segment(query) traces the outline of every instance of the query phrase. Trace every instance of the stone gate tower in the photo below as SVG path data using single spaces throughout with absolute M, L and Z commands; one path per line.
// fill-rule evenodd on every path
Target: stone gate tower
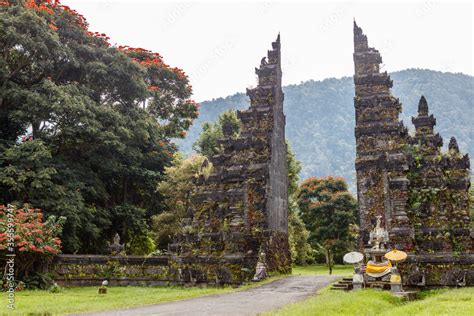
M 192 199 L 192 206 L 188 212 L 188 217 L 184 219 L 183 235 L 177 240 L 176 260 L 181 282 L 239 283 L 252 278 L 259 254 L 265 252 L 268 269 L 288 272 L 292 269 L 288 241 L 288 186 L 287 149 L 285 141 L 285 117 L 283 111 L 283 102 L 280 39 L 279 35 L 266 56 L 262 58 L 259 68 L 255 69 L 258 79 L 258 87 L 246 90 L 250 100 L 250 106 L 247 110 L 239 111 L 238 116 L 241 121 L 241 133 L 236 137 L 232 136 L 228 128 L 224 125 L 224 138 L 218 141 L 222 148 L 220 153 L 210 158 L 213 168 L 212 173 L 206 178 L 203 174 L 197 181 L 197 186 Z
M 407 192 L 408 181 L 405 174 L 408 166 L 403 150 L 408 138 L 407 130 L 399 119 L 402 107 L 398 99 L 391 94 L 392 81 L 386 72 L 380 72 L 380 65 L 382 61 L 379 51 L 368 46 L 367 38 L 354 21 L 354 33 L 355 95 L 354 102 L 356 114 L 356 164 L 358 197 L 360 213 L 360 224 L 361 240 L 363 244 L 367 244 L 369 233 L 375 226 L 377 214 L 382 216 L 382 223 L 391 234 L 391 241 L 398 243 L 398 248 L 404 248 L 410 246 L 411 232 L 406 214 Z
M 356 165 L 360 226 L 361 247 L 367 245 L 369 232 L 374 228 L 377 214 L 382 217 L 382 224 L 389 233 L 389 245 L 394 248 L 406 251 L 409 255 L 407 261 L 402 267 L 405 283 L 410 285 L 433 286 L 457 286 L 474 284 L 474 232 L 471 222 L 469 202 L 470 170 L 468 155 L 461 154 L 455 138 L 451 138 L 448 152 L 441 151 L 443 141 L 440 135 L 433 131 L 437 121 L 429 111 L 428 103 L 425 97 L 421 96 L 418 107 L 418 116 L 411 119 L 416 129 L 414 135 L 410 137 L 405 126 L 398 118 L 402 108 L 399 100 L 391 95 L 392 82 L 387 72 L 380 72 L 381 56 L 377 50 L 368 46 L 367 38 L 354 21 L 354 32 L 355 96 L 354 101 L 356 116 L 355 136 L 356 140 Z

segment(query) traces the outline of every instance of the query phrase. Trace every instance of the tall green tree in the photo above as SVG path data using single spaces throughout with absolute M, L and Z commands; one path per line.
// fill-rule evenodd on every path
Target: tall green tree
M 195 186 L 195 180 L 201 175 L 209 175 L 212 169 L 212 164 L 207 162 L 207 158 L 201 155 L 194 155 L 189 158 L 184 159 L 179 153 L 175 155 L 173 165 L 165 168 L 165 176 L 163 181 L 159 185 L 157 191 L 164 197 L 165 211 L 152 217 L 152 226 L 158 246 L 162 249 L 166 249 L 168 244 L 177 233 L 181 232 L 181 220 L 184 216 L 191 205 L 191 196 Z
M 100 252 L 105 250 L 106 241 L 118 232 L 126 242 L 134 235 L 146 235 L 151 216 L 165 209 L 161 196 L 154 191 L 161 180 L 165 167 L 170 165 L 176 148 L 170 139 L 183 137 L 198 112 L 198 105 L 191 99 L 192 88 L 186 75 L 181 69 L 168 66 L 159 54 L 145 49 L 125 46 L 111 46 L 106 35 L 89 31 L 87 22 L 80 14 L 56 1 L 19 1 L 9 0 L 0 3 L 0 169 L 0 204 L 29 202 L 32 206 L 42 208 L 46 215 L 67 216 L 62 238 L 65 252 Z
M 326 263 L 329 269 L 329 273 L 332 274 L 332 268 L 334 264 L 334 257 L 335 253 L 342 252 L 351 247 L 354 241 L 354 237 L 352 233 L 352 226 L 356 224 L 357 203 L 354 198 L 348 191 L 347 185 L 343 179 L 338 177 L 314 177 L 304 180 L 301 184 L 298 199 L 299 207 L 301 211 L 301 216 L 310 234 L 309 241 L 314 248 L 325 253 Z
M 213 123 L 209 122 L 205 122 L 203 125 L 203 130 L 194 144 L 193 149 L 198 153 L 207 157 L 210 157 L 218 153 L 221 149 L 218 143 L 219 139 L 223 138 L 224 134 L 223 129 L 225 124 L 231 128 L 231 135 L 235 136 L 239 134 L 240 130 L 240 122 L 235 111 L 230 110 L 220 114 L 217 121 Z

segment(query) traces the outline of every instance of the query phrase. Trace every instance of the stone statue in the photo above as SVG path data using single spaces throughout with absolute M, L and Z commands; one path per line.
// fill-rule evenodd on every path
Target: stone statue
M 259 281 L 263 280 L 267 277 L 266 264 L 266 256 L 264 252 L 261 252 L 258 259 L 256 267 L 256 272 L 253 278 L 253 281 Z
M 354 290 L 358 289 L 362 289 L 364 285 L 364 278 L 362 270 L 362 266 L 361 268 L 360 264 L 357 264 L 355 265 L 354 266 L 354 270 L 352 284 L 353 282 L 353 288 Z
M 120 244 L 120 237 L 118 233 L 116 233 L 113 239 L 113 244 L 111 244 L 108 242 L 107 242 L 109 250 L 112 255 L 115 255 L 119 253 L 124 250 L 124 245 L 122 244 Z
M 381 228 L 381 220 L 382 216 L 378 215 L 377 218 L 376 226 L 373 231 L 370 232 L 369 239 L 369 245 L 373 245 L 372 249 L 377 250 L 382 250 L 386 249 L 386 244 L 389 240 L 388 233 L 382 226 Z

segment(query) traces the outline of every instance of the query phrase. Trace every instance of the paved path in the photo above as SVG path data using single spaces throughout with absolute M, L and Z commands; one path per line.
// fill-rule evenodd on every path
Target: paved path
M 290 303 L 301 300 L 313 294 L 318 290 L 326 286 L 330 283 L 340 278 L 340 276 L 308 275 L 304 276 L 291 276 L 257 287 L 246 290 L 179 301 L 126 309 L 82 314 L 83 315 L 159 315 L 174 316 L 189 315 L 196 316 L 221 315 L 230 316 L 251 315 L 276 309 Z

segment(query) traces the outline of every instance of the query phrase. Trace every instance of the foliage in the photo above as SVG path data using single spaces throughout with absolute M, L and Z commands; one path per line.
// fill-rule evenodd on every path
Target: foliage
M 291 199 L 289 201 L 288 231 L 291 256 L 293 264 L 302 265 L 306 264 L 313 260 L 313 250 L 308 242 L 309 232 L 306 228 L 304 223 L 300 217 L 298 207 L 296 202 Z
M 325 176 L 340 175 L 349 183 L 351 192 L 355 192 L 355 182 L 354 163 L 355 159 L 354 114 L 354 85 L 352 76 L 338 79 L 332 78 L 319 81 L 310 80 L 303 83 L 282 87 L 285 94 L 286 136 L 303 168 L 300 174 L 302 179 L 315 175 Z M 446 145 L 450 136 L 456 137 L 463 152 L 474 153 L 474 143 L 472 119 L 474 112 L 471 102 L 474 98 L 474 77 L 458 73 L 444 73 L 436 71 L 420 69 L 409 69 L 389 74 L 394 82 L 393 93 L 403 104 L 402 120 L 412 130 L 411 117 L 416 115 L 419 98 L 422 94 L 427 97 L 430 109 L 437 119 L 437 131 L 444 137 Z M 201 102 L 200 115 L 188 133 L 188 137 L 178 143 L 181 149 L 187 153 L 191 152 L 193 143 L 201 132 L 203 122 L 216 120 L 219 113 L 230 109 L 239 110 L 248 107 L 248 97 L 243 93 L 238 93 L 227 97 Z
M 24 277 L 22 282 L 24 283 L 24 288 L 29 289 L 47 289 L 55 284 L 52 283 L 54 283 L 52 277 L 53 276 L 48 273 L 44 273 L 34 272 L 29 275 Z M 17 289 L 18 291 L 18 287 L 17 285 Z
M 183 70 L 168 66 L 159 54 L 145 49 L 126 46 L 111 46 L 105 34 L 89 31 L 87 21 L 79 13 L 57 1 L 19 1 L 9 0 L 0 3 L 0 203 L 27 203 L 45 210 L 45 215 L 67 216 L 62 237 L 65 252 L 83 252 L 94 253 L 106 251 L 106 240 L 111 240 L 117 229 L 127 243 L 127 237 L 148 228 L 150 216 L 161 212 L 163 208 L 161 195 L 155 192 L 165 167 L 170 165 L 176 148 L 170 139 L 183 137 L 198 113 L 199 106 L 190 98 L 193 90 Z
M 207 157 L 210 157 L 216 154 L 220 151 L 220 147 L 217 140 L 224 138 L 223 128 L 226 123 L 231 129 L 231 135 L 236 136 L 240 131 L 240 121 L 235 111 L 230 110 L 220 114 L 217 121 L 213 123 L 207 122 L 203 123 L 202 131 L 193 145 L 193 149 L 198 153 Z
M 287 154 L 288 174 L 288 193 L 289 199 L 288 204 L 288 235 L 292 261 L 293 264 L 303 265 L 313 260 L 313 250 L 308 242 L 309 233 L 304 224 L 300 216 L 300 211 L 296 202 L 296 197 L 298 193 L 298 188 L 299 174 L 301 170 L 301 163 L 296 158 L 289 144 L 287 144 L 288 148 Z
M 288 175 L 288 194 L 290 197 L 298 193 L 298 189 L 299 175 L 301 171 L 302 167 L 301 168 L 301 163 L 296 157 L 293 151 L 291 146 L 287 142 L 287 149 L 288 147 L 287 153 Z
M 130 241 L 127 245 L 127 253 L 134 255 L 148 255 L 154 252 L 156 248 L 155 242 L 152 234 L 147 229 L 141 232 L 130 237 Z
M 66 218 L 62 217 L 56 218 L 54 215 L 50 216 L 43 222 L 43 213 L 38 209 L 32 209 L 26 204 L 21 208 L 14 207 L 13 213 L 14 215 L 14 224 L 15 230 L 14 241 L 16 248 L 16 275 L 17 279 L 22 279 L 28 277 L 29 273 L 40 266 L 48 262 L 53 256 L 61 251 L 61 241 L 58 237 L 61 233 Z M 0 244 L 0 254 L 4 255 L 7 251 L 7 243 L 8 237 L 5 232 L 7 231 L 7 209 L 4 205 L 0 205 Z
M 195 155 L 187 159 L 183 159 L 182 155 L 175 154 L 173 165 L 165 168 L 165 177 L 158 187 L 158 191 L 164 198 L 164 202 L 166 209 L 163 213 L 152 216 L 152 229 L 155 234 L 156 242 L 160 249 L 165 249 L 174 235 L 180 232 L 181 226 L 181 220 L 190 206 L 191 200 L 191 194 L 195 186 L 194 181 L 200 174 L 208 175 L 213 167 L 210 163 L 205 164 L 206 157 L 199 155 Z
M 306 226 L 310 233 L 309 241 L 313 248 L 322 251 L 325 255 L 326 261 L 331 274 L 334 263 L 334 255 L 345 251 L 353 246 L 354 239 L 350 227 L 356 223 L 357 204 L 354 198 L 348 191 L 347 185 L 343 179 L 339 177 L 312 177 L 303 181 L 300 186 L 300 192 L 298 198 L 298 204 L 301 211 L 301 216 Z

